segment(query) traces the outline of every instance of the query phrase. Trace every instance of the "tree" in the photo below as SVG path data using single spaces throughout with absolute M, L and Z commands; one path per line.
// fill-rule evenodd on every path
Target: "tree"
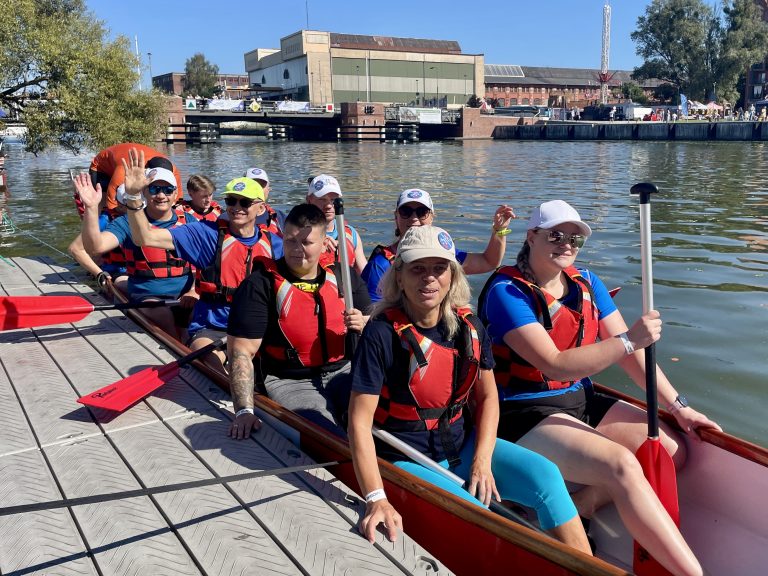
M 705 99 L 717 89 L 717 96 L 733 103 L 738 97 L 738 76 L 753 64 L 763 60 L 768 52 L 768 24 L 762 21 L 754 0 L 726 0 L 722 11 L 713 9 L 702 0 L 653 0 L 643 15 L 638 18 L 637 28 L 630 36 L 637 44 L 636 53 L 646 61 L 632 73 L 634 79 L 658 78 L 672 85 L 691 98 Z
M 633 102 L 641 104 L 645 104 L 648 100 L 641 86 L 633 82 L 627 82 L 622 84 L 621 89 L 623 97 Z
M 56 143 L 77 153 L 83 147 L 99 149 L 123 141 L 150 143 L 161 129 L 165 108 L 165 99 L 157 93 L 138 92 L 135 88 L 138 78 L 136 57 L 132 55 L 129 40 L 123 36 L 108 42 L 106 28 L 86 11 L 83 0 L 5 0 L 0 26 L 0 107 L 20 115 L 29 130 L 26 145 L 27 150 L 37 153 Z
M 209 98 L 219 91 L 217 84 L 219 70 L 217 66 L 208 62 L 202 53 L 197 53 L 187 60 L 185 66 L 185 89 L 188 93 L 200 96 L 204 98 Z
M 653 95 L 654 99 L 660 102 L 676 103 L 677 96 L 678 92 L 676 87 L 668 83 L 662 83 L 654 89 Z

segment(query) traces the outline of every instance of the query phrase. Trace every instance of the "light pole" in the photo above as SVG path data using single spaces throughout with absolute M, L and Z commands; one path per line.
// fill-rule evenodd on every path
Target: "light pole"
M 149 82 L 150 90 L 151 90 L 153 86 L 152 76 L 152 63 L 151 59 L 152 57 L 152 53 L 147 51 L 149 69 L 150 79 L 150 84 Z
M 419 103 L 419 80 L 417 77 L 416 82 L 416 94 L 415 92 L 416 100 L 416 104 L 418 107 Z
M 439 92 L 438 75 L 437 70 L 435 73 L 436 87 L 436 91 L 435 95 L 436 103 L 437 107 L 439 107 Z M 436 70 L 435 66 L 430 66 L 429 70 Z
M 467 76 L 468 75 L 464 74 L 464 93 L 465 99 L 466 101 L 467 93 Z
M 359 69 L 359 65 L 356 65 L 357 86 L 357 100 L 359 103 L 360 99 L 360 80 Z
M 308 97 L 310 102 L 310 106 L 312 103 L 312 90 L 314 82 L 313 80 L 314 76 L 314 72 L 310 72 L 310 84 L 308 88 Z

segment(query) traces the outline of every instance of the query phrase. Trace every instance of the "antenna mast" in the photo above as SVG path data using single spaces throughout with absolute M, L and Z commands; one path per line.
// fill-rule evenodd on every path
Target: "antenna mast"
M 138 90 L 140 91 L 142 90 L 141 73 L 141 59 L 139 54 L 138 39 L 137 35 L 135 35 L 135 48 L 136 56 L 138 61 L 137 64 L 138 86 Z
M 608 100 L 608 84 L 613 75 L 609 75 L 608 71 L 609 63 L 610 41 L 610 31 L 611 7 L 609 3 L 606 3 L 603 8 L 602 44 L 601 59 L 601 68 L 599 76 L 600 88 L 600 100 L 602 104 L 607 104 Z

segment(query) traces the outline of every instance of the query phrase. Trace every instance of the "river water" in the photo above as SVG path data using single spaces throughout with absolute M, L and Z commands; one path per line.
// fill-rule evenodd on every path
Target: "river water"
M 655 303 L 666 325 L 656 356 L 678 390 L 686 394 L 691 404 L 719 422 L 728 432 L 768 446 L 766 367 L 768 363 L 768 165 L 763 161 L 768 150 L 765 143 L 476 141 L 408 144 L 263 142 L 228 142 L 200 147 L 170 146 L 168 153 L 186 180 L 191 173 L 208 173 L 220 187 L 252 165 L 267 169 L 272 183 L 271 203 L 281 208 L 304 200 L 307 176 L 324 172 L 338 176 L 344 193 L 347 220 L 359 229 L 368 254 L 375 244 L 392 238 L 394 204 L 400 190 L 421 186 L 434 196 L 438 224 L 450 231 L 462 249 L 481 252 L 488 239 L 492 214 L 499 203 L 511 203 L 519 216 L 508 239 L 506 263 L 514 262 L 531 209 L 542 201 L 560 198 L 572 203 L 595 231 L 578 259 L 600 275 L 608 287 L 624 287 L 615 300 L 630 325 L 642 309 L 638 200 L 628 194 L 632 183 L 654 181 L 661 190 L 652 200 Z M 24 153 L 20 145 L 8 144 L 6 165 L 10 194 L 3 202 L 18 231 L 0 237 L 0 256 L 48 254 L 68 263 L 63 253 L 80 224 L 71 199 L 68 168 L 87 168 L 92 153 L 75 156 L 59 151 L 37 156 Z M 600 381 L 642 398 L 642 393 L 618 370 L 612 369 L 598 376 Z M 478 294 L 485 276 L 471 277 L 474 294 Z

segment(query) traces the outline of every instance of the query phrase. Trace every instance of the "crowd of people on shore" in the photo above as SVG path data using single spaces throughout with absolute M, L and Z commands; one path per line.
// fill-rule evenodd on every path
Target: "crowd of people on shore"
M 201 173 L 188 178 L 185 199 L 179 174 L 169 159 L 153 149 L 129 143 L 111 147 L 95 157 L 89 173 L 72 176 L 83 227 L 69 248 L 74 258 L 103 285 L 113 284 L 132 300 L 177 298 L 179 305 L 146 311 L 160 327 L 197 350 L 226 336 L 226 349 L 213 352 L 205 361 L 228 375 L 236 413 L 228 434 L 235 440 L 247 438 L 262 425 L 254 409 L 254 393 L 265 394 L 333 434 L 349 439 L 366 510 L 359 529 L 371 542 L 381 523 L 392 541 L 402 526 L 401 516 L 386 498 L 376 456 L 481 506 L 504 500 L 534 509 L 541 529 L 586 554 L 592 554 L 584 525 L 599 508 L 612 501 L 633 538 L 672 574 L 701 575 L 701 567 L 643 473 L 635 453 L 647 436 L 643 410 L 595 391 L 589 376 L 618 364 L 640 388 L 645 386 L 645 348 L 660 338 L 660 312 L 651 309 L 628 327 L 600 278 L 574 262 L 593 230 L 565 200 L 544 202 L 531 213 L 521 248 L 513 264 L 502 266 L 514 211 L 504 203 L 492 213 L 487 247 L 478 253 L 459 251 L 450 233 L 434 224 L 439 213 L 429 192 L 418 187 L 393 192 L 394 239 L 379 242 L 367 258 L 360 233 L 337 214 L 343 187 L 334 175 L 310 176 L 304 202 L 281 211 L 268 204 L 271 182 L 265 168 L 246 168 L 226 183 L 218 200 L 214 181 Z M 671 412 L 684 434 L 697 441 L 696 429 L 719 426 L 692 407 L 657 367 L 659 405 Z M 466 480 L 466 491 L 373 438 L 374 426 L 387 431 Z M 663 425 L 660 439 L 678 467 L 685 465 L 685 444 L 681 434 Z M 473 313 L 467 274 L 490 274 Z

